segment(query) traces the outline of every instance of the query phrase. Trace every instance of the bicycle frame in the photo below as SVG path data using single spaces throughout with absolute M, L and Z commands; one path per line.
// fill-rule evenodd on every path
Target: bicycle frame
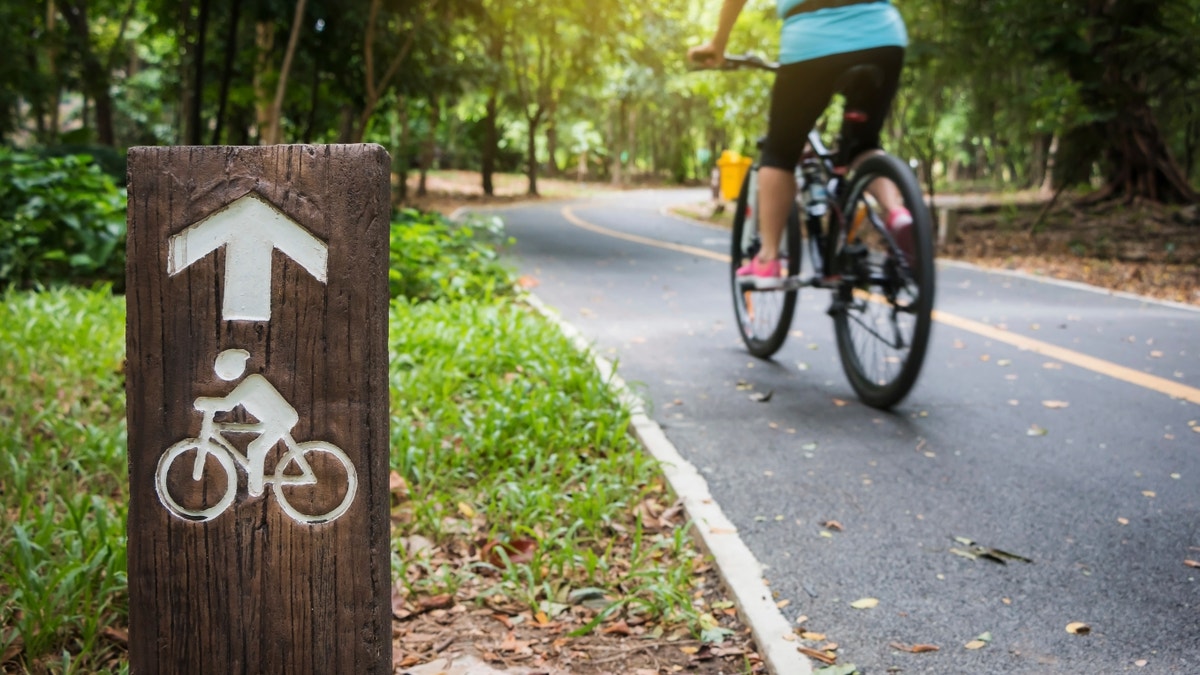
M 209 447 L 214 445 L 227 453 L 249 474 L 251 464 L 250 458 L 224 437 L 224 433 L 261 433 L 264 426 L 260 423 L 216 423 L 215 418 L 216 411 L 205 410 L 199 437 L 205 444 L 202 452 L 198 452 L 193 468 L 193 480 L 200 480 L 208 453 L 217 452 Z M 318 482 L 311 467 L 303 458 L 297 443 L 289 433 L 282 437 L 288 452 L 278 461 L 284 466 L 294 461 L 301 469 L 301 475 L 284 477 L 281 482 L 290 485 L 309 485 Z M 275 476 L 269 476 L 264 470 L 261 482 L 263 486 L 275 482 Z M 260 492 L 250 496 L 260 496 Z M 249 481 L 252 486 L 255 481 Z

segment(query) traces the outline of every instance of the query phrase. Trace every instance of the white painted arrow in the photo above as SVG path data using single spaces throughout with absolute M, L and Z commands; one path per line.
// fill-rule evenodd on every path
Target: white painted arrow
M 226 246 L 225 261 L 224 293 L 222 320 L 266 321 L 270 319 L 273 250 L 277 248 L 299 264 L 321 283 L 327 283 L 327 245 L 266 201 L 253 194 L 248 194 L 170 238 L 168 256 L 168 275 L 173 276 L 222 246 Z

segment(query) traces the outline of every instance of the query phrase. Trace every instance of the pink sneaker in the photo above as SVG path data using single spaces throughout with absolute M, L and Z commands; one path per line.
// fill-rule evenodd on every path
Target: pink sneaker
M 736 276 L 742 281 L 759 289 L 765 289 L 781 287 L 784 280 L 780 275 L 781 271 L 781 263 L 778 258 L 770 261 L 762 261 L 755 257 L 737 269 Z
M 914 262 L 914 256 L 915 252 L 912 229 L 913 219 L 911 214 L 907 208 L 900 207 L 888 213 L 887 228 L 901 250 L 907 258 L 910 265 Z

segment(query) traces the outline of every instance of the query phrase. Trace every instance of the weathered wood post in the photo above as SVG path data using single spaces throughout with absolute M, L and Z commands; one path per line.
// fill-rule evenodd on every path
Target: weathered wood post
M 389 159 L 382 147 L 370 145 L 142 148 L 128 151 L 127 383 L 130 496 L 128 527 L 131 667 L 135 673 L 391 673 L 390 553 L 389 548 L 387 327 L 388 323 Z

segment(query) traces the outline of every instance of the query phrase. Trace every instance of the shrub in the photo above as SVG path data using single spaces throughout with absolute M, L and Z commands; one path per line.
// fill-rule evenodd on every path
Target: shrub
M 392 297 L 403 297 L 418 301 L 486 299 L 509 294 L 512 290 L 513 275 L 509 267 L 500 262 L 498 250 L 505 240 L 502 221 L 496 217 L 472 216 L 462 223 L 456 223 L 437 213 L 404 208 L 391 224 L 389 286 Z
M 88 154 L 40 158 L 0 148 L 0 285 L 21 287 L 111 282 L 118 291 L 123 287 L 125 258 L 125 194 Z

